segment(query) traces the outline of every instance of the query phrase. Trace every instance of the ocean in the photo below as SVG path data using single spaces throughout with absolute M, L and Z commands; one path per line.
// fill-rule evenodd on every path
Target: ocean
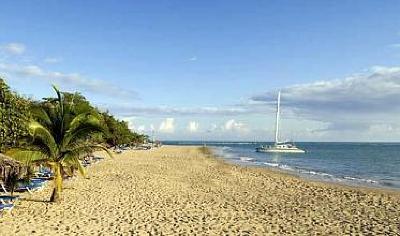
M 308 151 L 304 154 L 261 153 L 255 152 L 255 148 L 261 145 L 272 143 L 238 142 L 205 142 L 205 145 L 211 148 L 217 156 L 230 162 L 242 165 L 249 165 L 275 169 L 297 175 L 304 178 L 350 185 L 395 189 L 400 191 L 400 143 L 340 143 L 308 142 L 296 143 L 297 146 Z M 176 141 L 168 141 L 163 144 L 180 145 L 203 145 L 204 142 Z

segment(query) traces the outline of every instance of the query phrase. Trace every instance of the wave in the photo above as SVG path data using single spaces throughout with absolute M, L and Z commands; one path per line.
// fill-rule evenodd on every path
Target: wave
M 307 174 L 315 176 L 320 176 L 333 178 L 334 176 L 334 175 L 322 172 L 307 170 L 300 170 L 298 171 L 302 174 Z
M 300 173 L 303 174 L 320 177 L 324 179 L 328 179 L 331 181 L 336 181 L 338 182 L 347 181 L 355 183 L 361 183 L 378 184 L 378 181 L 370 179 L 367 179 L 349 176 L 335 176 L 335 175 L 322 172 L 307 170 L 299 170 Z
M 280 170 L 285 172 L 289 172 L 304 178 L 309 178 L 321 181 L 341 183 L 346 184 L 360 186 L 383 186 L 400 188 L 400 182 L 396 179 L 392 181 L 390 180 L 386 181 L 382 179 L 378 178 L 375 180 L 366 175 L 366 177 L 360 177 L 350 172 L 346 173 L 341 169 L 335 170 L 336 167 L 330 168 L 331 166 L 327 165 L 320 169 L 310 166 L 309 170 L 307 166 L 301 166 L 309 163 L 306 161 L 312 161 L 312 159 L 306 160 L 304 164 L 302 163 L 292 162 L 291 158 L 274 160 L 272 156 L 255 154 L 251 153 L 245 149 L 239 149 L 235 147 L 227 145 L 223 145 L 219 146 L 213 146 L 212 148 L 218 156 L 233 162 L 244 165 L 250 165 L 263 166 L 266 168 L 271 168 Z
M 280 165 L 278 166 L 280 169 L 292 171 L 294 170 L 293 167 L 292 167 L 288 165 Z
M 278 168 L 284 170 L 291 171 L 306 175 L 318 177 L 323 179 L 327 179 L 327 180 L 340 182 L 344 180 L 350 181 L 352 182 L 361 183 L 378 184 L 379 182 L 375 180 L 369 179 L 360 178 L 348 176 L 341 177 L 326 173 L 322 172 L 315 171 L 302 169 L 283 164 L 264 162 L 265 165 L 272 167 Z
M 267 162 L 262 163 L 271 167 L 280 168 L 278 169 L 293 171 L 294 169 L 294 168 L 288 165 L 284 164 L 273 163 Z
M 381 183 L 375 180 L 365 178 L 361 178 L 349 176 L 335 176 L 335 175 L 317 171 L 301 169 L 287 165 L 283 164 L 274 163 L 268 162 L 264 162 L 263 164 L 267 165 L 267 166 L 293 172 L 298 173 L 302 175 L 318 178 L 322 180 L 338 182 L 346 181 L 356 183 L 376 184 L 391 185 L 393 184 L 387 182 Z
M 240 160 L 246 162 L 253 161 L 254 159 L 255 158 L 245 157 L 240 157 Z
M 280 165 L 278 163 L 274 163 L 264 162 L 264 164 L 272 167 L 277 167 Z
M 368 179 L 360 178 L 348 176 L 344 176 L 343 179 L 354 181 L 359 182 L 374 183 L 374 184 L 379 182 L 374 180 Z

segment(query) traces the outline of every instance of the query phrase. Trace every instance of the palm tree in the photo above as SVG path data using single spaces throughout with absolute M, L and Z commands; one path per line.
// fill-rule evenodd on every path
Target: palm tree
M 95 150 L 104 149 L 111 157 L 111 153 L 102 145 L 91 142 L 91 136 L 100 133 L 104 132 L 104 124 L 96 113 L 89 109 L 85 110 L 80 109 L 76 109 L 73 100 L 67 102 L 63 95 L 54 85 L 53 87 L 57 95 L 57 98 L 39 105 L 32 109 L 33 120 L 28 124 L 29 136 L 29 141 L 21 147 L 12 149 L 7 152 L 7 155 L 11 156 L 18 160 L 36 164 L 44 165 L 50 168 L 54 174 L 54 188 L 50 200 L 52 202 L 60 202 L 64 175 L 70 172 L 71 168 L 79 171 L 83 176 L 86 172 L 80 162 L 79 158 L 86 154 L 93 152 Z

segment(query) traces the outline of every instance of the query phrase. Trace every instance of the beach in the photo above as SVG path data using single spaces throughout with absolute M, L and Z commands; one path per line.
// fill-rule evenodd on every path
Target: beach
M 4 215 L 0 220 L 0 235 L 195 235 L 342 235 L 346 234 L 385 235 L 400 235 L 400 192 L 343 186 L 307 180 L 263 168 L 251 167 L 243 167 L 227 163 L 193 146 L 165 146 L 157 149 L 137 151 L 129 150 L 106 159 L 89 167 L 87 178 L 80 177 L 64 182 L 63 200 L 59 205 L 47 202 L 51 192 L 51 184 L 43 190 L 32 195 L 23 194 L 12 213 Z

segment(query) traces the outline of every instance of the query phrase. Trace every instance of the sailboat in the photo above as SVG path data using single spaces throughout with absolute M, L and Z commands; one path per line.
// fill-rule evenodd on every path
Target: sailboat
M 255 148 L 257 152 L 264 152 L 283 153 L 305 153 L 305 150 L 303 150 L 297 147 L 294 143 L 290 142 L 285 142 L 279 141 L 279 129 L 280 109 L 280 105 L 281 93 L 279 90 L 278 95 L 277 108 L 276 117 L 275 138 L 275 143 L 272 145 L 263 145 L 259 147 Z

